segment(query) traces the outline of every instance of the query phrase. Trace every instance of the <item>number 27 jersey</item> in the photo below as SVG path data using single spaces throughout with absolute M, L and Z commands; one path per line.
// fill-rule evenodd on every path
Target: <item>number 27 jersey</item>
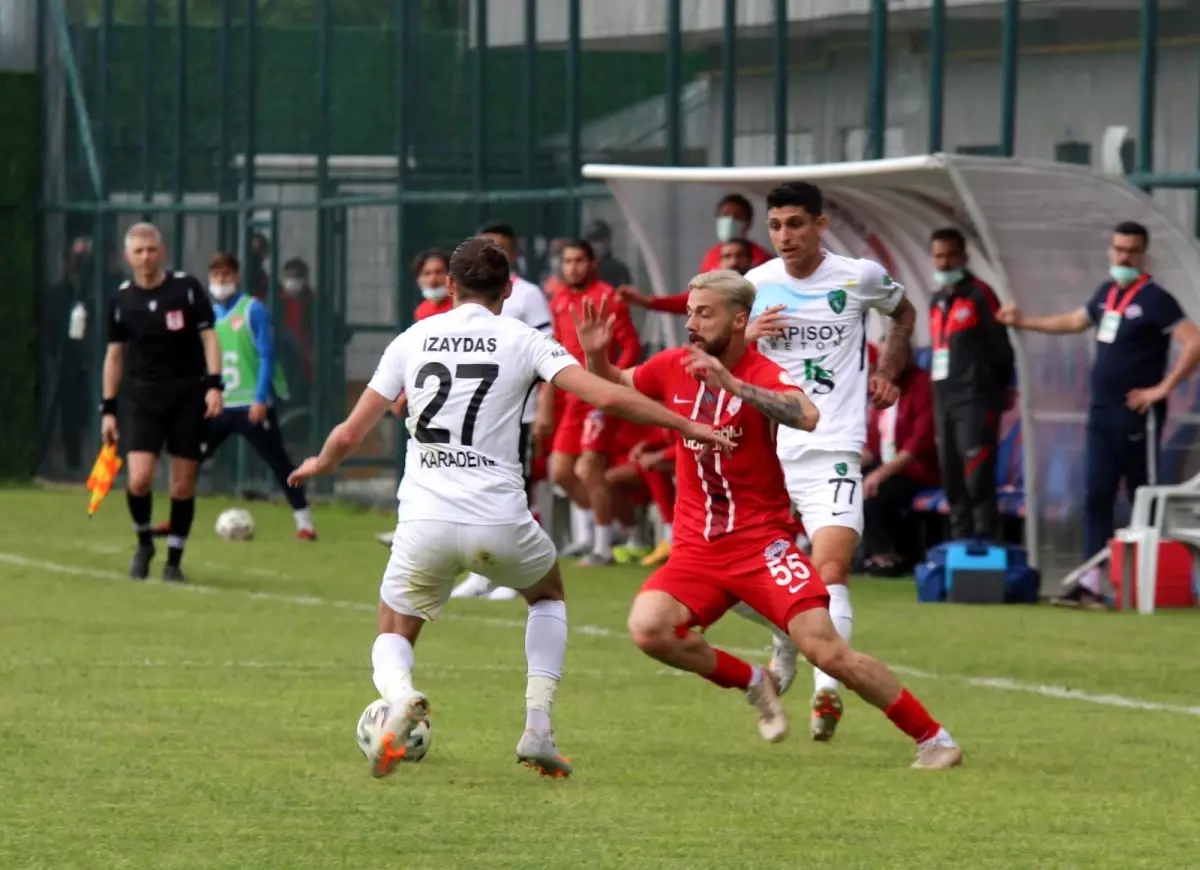
M 529 516 L 519 451 L 520 427 L 524 403 L 539 380 L 548 381 L 576 361 L 558 342 L 515 319 L 493 314 L 479 304 L 467 303 L 415 324 L 391 342 L 367 387 L 392 401 L 404 391 L 408 398 L 407 427 L 409 434 L 404 474 L 398 492 L 400 520 L 439 520 L 472 525 L 500 525 L 520 521 Z

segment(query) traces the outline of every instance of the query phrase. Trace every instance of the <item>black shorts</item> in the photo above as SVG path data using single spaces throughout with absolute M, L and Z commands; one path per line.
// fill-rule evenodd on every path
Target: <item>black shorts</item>
M 532 474 L 534 454 L 534 440 L 532 436 L 532 424 L 522 423 L 520 427 L 520 433 L 518 447 L 519 460 L 521 464 L 527 500 L 532 505 L 532 491 L 533 483 Z
M 121 437 L 127 451 L 147 452 L 157 455 L 165 448 L 169 455 L 183 459 L 200 460 L 206 431 L 205 418 L 205 386 L 199 381 L 183 383 L 143 384 L 131 386 L 129 393 L 130 405 L 129 432 Z

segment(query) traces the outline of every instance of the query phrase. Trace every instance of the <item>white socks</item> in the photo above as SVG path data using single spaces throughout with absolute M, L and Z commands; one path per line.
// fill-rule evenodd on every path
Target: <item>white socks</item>
M 612 558 L 612 551 L 613 529 L 612 524 L 608 525 L 595 525 L 595 533 L 594 544 L 592 552 L 596 555 L 606 559 Z
M 390 703 L 403 703 L 412 691 L 412 672 L 414 660 L 413 647 L 407 639 L 398 634 L 388 633 L 378 635 L 372 649 L 373 681 L 381 697 Z
M 591 510 L 586 508 L 582 508 L 572 503 L 570 508 L 571 524 L 571 536 L 573 544 L 586 544 L 590 545 L 593 540 L 593 520 Z
M 668 543 L 673 543 L 673 523 L 663 523 L 661 526 L 661 530 L 662 540 Z
M 850 601 L 848 587 L 843 584 L 832 584 L 827 587 L 830 597 L 829 613 L 838 633 L 844 640 L 849 641 L 851 637 L 853 624 L 853 613 Z M 814 668 L 814 688 L 816 692 L 825 689 L 838 690 L 839 684 L 837 680 Z
M 312 516 L 310 507 L 293 511 L 295 526 L 298 531 L 306 531 L 310 532 L 314 531 Z
M 527 693 L 527 715 L 526 728 L 541 733 L 550 731 L 550 715 L 558 685 L 561 680 L 568 633 L 565 601 L 541 600 L 530 606 L 528 612 L 525 644 L 528 668 Z

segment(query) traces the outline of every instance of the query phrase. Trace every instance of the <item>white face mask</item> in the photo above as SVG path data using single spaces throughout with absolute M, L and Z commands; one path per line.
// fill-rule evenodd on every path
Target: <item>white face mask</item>
M 716 232 L 718 240 L 722 242 L 726 242 L 743 237 L 746 229 L 745 222 L 728 215 L 718 216 L 716 223 Z
M 304 288 L 304 283 L 303 279 L 289 278 L 285 278 L 282 282 L 282 289 L 290 295 L 298 295 Z
M 209 291 L 213 298 L 219 301 L 223 301 L 233 296 L 237 291 L 237 284 L 223 284 L 211 283 L 209 286 Z
M 438 287 L 420 287 L 423 298 L 429 301 L 438 302 L 443 300 L 447 295 L 448 289 L 445 285 Z

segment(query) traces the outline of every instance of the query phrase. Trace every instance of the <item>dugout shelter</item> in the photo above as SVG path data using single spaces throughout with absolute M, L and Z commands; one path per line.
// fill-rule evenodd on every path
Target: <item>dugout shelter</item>
M 1050 314 L 1082 306 L 1107 274 L 1106 251 L 1112 228 L 1123 219 L 1142 222 L 1150 231 L 1150 270 L 1176 297 L 1190 318 L 1200 323 L 1200 247 L 1190 233 L 1173 222 L 1151 197 L 1121 179 L 1070 164 L 942 154 L 860 162 L 792 167 L 680 168 L 589 164 L 581 174 L 607 183 L 645 260 L 654 294 L 681 293 L 714 238 L 714 205 L 725 192 L 742 193 L 755 205 L 755 224 L 748 235 L 767 247 L 765 195 L 776 183 L 807 180 L 823 188 L 829 222 L 825 243 L 832 252 L 877 260 L 906 287 L 919 315 L 915 344 L 928 346 L 928 307 L 932 292 L 928 247 L 930 232 L 941 226 L 956 226 L 968 239 L 971 270 L 994 287 L 1002 302 L 1016 302 L 1027 314 Z M 1014 333 L 1019 392 L 1018 407 L 1007 416 L 1001 434 L 1002 511 L 1022 518 L 1030 558 L 1048 578 L 1066 572 L 1081 560 L 1085 426 L 1094 335 L 1090 332 L 1072 337 Z M 1164 437 L 1163 483 L 1186 479 L 1200 464 L 1193 450 L 1200 421 L 1200 391 L 1187 382 L 1171 398 L 1171 419 Z M 665 344 L 678 344 L 683 319 L 660 314 L 654 327 Z M 877 336 L 884 328 L 878 321 L 869 328 Z

